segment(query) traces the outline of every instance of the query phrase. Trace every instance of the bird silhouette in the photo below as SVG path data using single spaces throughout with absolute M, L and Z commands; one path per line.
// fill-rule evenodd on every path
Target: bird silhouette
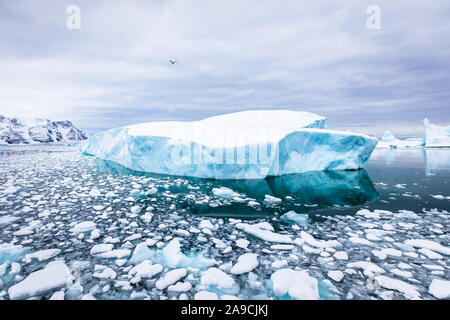
M 174 61 L 170 59 L 169 60 L 172 65 L 174 65 L 177 61 L 176 60 Z

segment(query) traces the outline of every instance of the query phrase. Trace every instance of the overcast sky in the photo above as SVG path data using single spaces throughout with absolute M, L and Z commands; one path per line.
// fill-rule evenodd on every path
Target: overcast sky
M 400 136 L 423 135 L 423 118 L 428 117 L 432 123 L 450 124 L 450 1 L 356 0 L 337 1 L 265 0 L 133 0 L 121 1 L 1 0 L 0 5 L 0 114 L 21 117 L 43 117 L 58 120 L 72 119 L 75 125 L 92 133 L 102 129 L 146 121 L 167 120 L 191 120 L 228 112 L 260 108 L 304 110 L 328 116 L 328 128 L 354 130 L 379 136 L 387 129 Z M 67 29 L 67 6 L 77 4 L 81 10 L 81 30 Z M 381 30 L 367 29 L 368 5 L 378 5 L 381 10 Z M 174 65 L 169 64 L 169 58 L 179 61 Z

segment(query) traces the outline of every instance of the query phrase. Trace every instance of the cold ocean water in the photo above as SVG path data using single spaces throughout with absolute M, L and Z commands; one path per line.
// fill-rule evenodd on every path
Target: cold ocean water
M 0 299 L 197 299 L 212 298 L 235 299 L 432 299 L 448 297 L 450 274 L 449 269 L 450 149 L 375 150 L 364 170 L 316 172 L 257 180 L 210 180 L 156 175 L 134 172 L 112 163 L 81 155 L 75 147 L 40 145 L 36 146 L 0 146 Z

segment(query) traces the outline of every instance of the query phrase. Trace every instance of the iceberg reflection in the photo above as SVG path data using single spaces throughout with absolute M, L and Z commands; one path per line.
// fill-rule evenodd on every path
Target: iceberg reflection
M 271 215 L 277 213 L 284 213 L 292 210 L 298 213 L 316 213 L 327 214 L 325 209 L 333 209 L 334 213 L 339 206 L 344 208 L 362 206 L 378 198 L 378 194 L 368 174 L 364 169 L 348 171 L 318 171 L 252 180 L 214 180 L 184 177 L 178 177 L 138 172 L 123 167 L 113 162 L 99 160 L 99 165 L 102 169 L 113 173 L 137 175 L 145 175 L 163 183 L 174 182 L 170 188 L 170 193 L 183 195 L 173 200 L 177 206 L 193 214 L 221 217 L 236 217 L 257 218 L 264 214 Z M 216 197 L 213 193 L 213 188 L 230 188 L 236 194 L 227 198 Z M 272 205 L 264 201 L 266 194 L 281 199 L 281 201 Z M 195 201 L 203 196 L 211 197 L 210 201 Z M 185 196 L 195 190 L 196 200 Z M 160 189 L 158 193 L 151 196 L 157 198 L 164 191 Z M 161 195 L 160 203 L 167 200 Z M 348 210 L 343 210 L 343 214 L 348 214 Z M 253 205 L 248 205 L 251 200 Z

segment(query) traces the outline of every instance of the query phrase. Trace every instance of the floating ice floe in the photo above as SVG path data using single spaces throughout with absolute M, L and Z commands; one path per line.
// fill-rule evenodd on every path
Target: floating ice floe
M 280 110 L 254 110 L 211 117 L 200 121 L 186 122 L 173 121 L 144 123 L 109 130 L 92 136 L 82 150 L 84 154 L 92 155 L 104 160 L 113 161 L 127 168 L 138 171 L 184 176 L 221 179 L 261 179 L 266 177 L 311 171 L 357 169 L 362 167 L 370 156 L 377 143 L 377 139 L 365 135 L 324 129 L 326 118 L 307 112 Z
M 396 148 L 400 149 L 407 148 L 417 148 L 422 147 L 426 144 L 425 143 L 423 138 L 408 138 L 404 140 L 398 139 L 389 131 L 386 131 L 384 135 L 381 140 L 380 140 L 376 146 L 376 148 Z
M 429 287 L 429 292 L 435 297 L 439 299 L 446 299 L 450 298 L 450 281 L 438 279 L 433 279 Z
M 315 300 L 319 299 L 319 294 L 318 283 L 317 279 L 310 276 L 306 270 L 299 271 L 290 269 L 280 269 L 272 274 L 271 278 L 273 285 L 273 290 L 276 295 L 280 297 L 281 296 L 289 295 L 289 297 L 299 300 Z
M 258 258 L 257 260 L 258 255 L 253 253 L 245 253 L 239 257 L 235 265 L 232 267 L 230 272 L 233 274 L 241 274 L 250 272 L 258 266 Z
M 265 241 L 283 243 L 292 243 L 292 240 L 290 236 L 277 233 L 267 230 L 261 228 L 255 225 L 251 225 L 242 223 L 238 226 L 235 227 L 240 228 L 243 230 L 243 231 Z
M 438 126 L 430 123 L 428 119 L 424 119 L 425 129 L 425 147 L 429 148 L 436 147 L 450 147 L 450 126 Z
M 8 292 L 10 299 L 22 299 L 38 295 L 54 289 L 67 285 L 72 278 L 70 271 L 66 264 L 60 261 L 56 261 L 50 263 L 43 269 L 34 272 L 29 275 L 23 280 L 8 289 Z

